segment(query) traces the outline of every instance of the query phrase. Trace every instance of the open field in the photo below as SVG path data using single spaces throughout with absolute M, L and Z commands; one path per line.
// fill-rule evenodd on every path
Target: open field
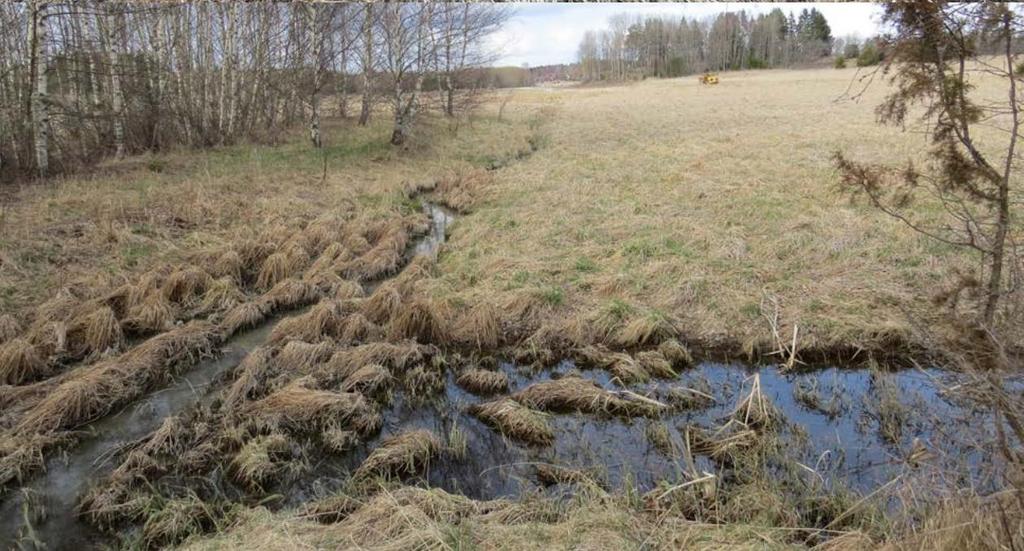
M 838 193 L 831 155 L 838 149 L 859 160 L 895 162 L 923 154 L 921 134 L 878 127 L 871 112 L 886 90 L 876 82 L 857 102 L 841 98 L 855 77 L 855 70 L 726 72 L 717 87 L 701 87 L 694 78 L 586 88 L 528 88 L 497 94 L 469 121 L 426 120 L 403 149 L 389 146 L 384 115 L 366 129 L 338 119 L 325 124 L 322 156 L 296 133 L 273 145 L 237 145 L 206 152 L 178 152 L 106 163 L 96 173 L 14 192 L 0 218 L 0 484 L 0 528 L 78 543 L 110 541 L 137 547 L 239 548 L 360 547 L 388 549 L 641 548 L 915 548 L 996 546 L 1001 496 L 986 501 L 961 489 L 993 486 L 1003 464 L 949 427 L 977 427 L 990 420 L 967 403 L 944 401 L 951 380 L 939 369 L 890 373 L 888 365 L 934 353 L 916 327 L 931 324 L 944 313 L 929 299 L 974 261 L 960 252 L 934 243 Z M 834 360 L 839 370 L 791 374 L 766 364 L 790 360 L 782 346 L 809 363 Z M 849 475 L 869 458 L 882 466 L 869 476 Z M 53 487 L 67 493 L 55 508 L 44 496 Z M 740 357 L 759 365 L 708 362 Z M 978 442 L 994 435 L 967 429 Z

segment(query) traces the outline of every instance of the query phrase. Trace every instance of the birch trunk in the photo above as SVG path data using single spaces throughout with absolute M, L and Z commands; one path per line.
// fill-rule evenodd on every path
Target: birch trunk
M 33 0 L 28 5 L 27 15 L 29 23 L 29 34 L 32 54 L 32 65 L 34 69 L 34 92 L 31 99 L 31 110 L 34 140 L 33 139 L 37 174 L 41 178 L 45 178 L 49 171 L 49 116 L 47 83 L 49 68 L 46 45 L 47 37 L 46 17 L 47 3 Z

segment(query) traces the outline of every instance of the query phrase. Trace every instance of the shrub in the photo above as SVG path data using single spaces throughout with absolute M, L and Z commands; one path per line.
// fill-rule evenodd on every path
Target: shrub
M 842 57 L 847 58 L 858 58 L 860 54 L 860 46 L 856 42 L 852 42 L 845 45 L 843 52 Z
M 874 44 L 868 43 L 862 48 L 858 57 L 857 58 L 857 66 L 862 67 L 876 65 L 882 60 L 882 56 L 879 50 Z
M 842 69 L 846 67 L 846 65 L 845 58 L 841 56 L 836 56 L 834 64 L 834 68 L 838 69 Z

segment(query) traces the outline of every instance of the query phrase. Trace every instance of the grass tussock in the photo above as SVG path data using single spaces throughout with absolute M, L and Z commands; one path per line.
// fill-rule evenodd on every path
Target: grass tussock
M 557 380 L 536 383 L 512 395 L 512 399 L 526 406 L 545 411 L 595 413 L 618 415 L 628 417 L 655 417 L 667 409 L 665 404 L 629 391 L 607 391 L 591 381 L 577 377 L 565 377 Z
M 337 327 L 343 314 L 340 304 L 334 301 L 322 301 L 303 314 L 290 317 L 278 322 L 272 331 L 269 340 L 273 342 L 281 342 L 289 338 L 310 342 L 315 342 L 337 333 Z
M 234 280 L 229 276 L 223 276 L 213 281 L 209 286 L 203 295 L 195 313 L 201 316 L 227 311 L 244 302 L 246 298 L 243 292 L 239 289 Z
M 262 388 L 271 371 L 273 352 L 273 348 L 262 346 L 251 351 L 240 363 L 236 370 L 237 375 L 224 394 L 224 402 L 230 408 L 234 408 L 249 400 L 255 398 L 258 390 Z
M 214 281 L 211 275 L 199 267 L 193 266 L 176 270 L 168 276 L 162 287 L 162 293 L 166 299 L 174 303 L 187 305 L 192 303 L 206 291 Z
M 232 335 L 244 329 L 252 328 L 258 325 L 265 320 L 268 315 L 273 311 L 273 304 L 269 300 L 257 299 L 252 301 L 244 302 L 233 307 L 226 313 L 221 323 L 227 334 Z
M 2 314 L 0 317 L 0 345 L 11 340 L 21 334 L 22 330 L 21 324 L 17 320 L 15 317 L 9 314 Z
M 508 377 L 504 372 L 475 368 L 471 368 L 463 371 L 456 379 L 457 384 L 468 391 L 478 395 L 487 396 L 505 392 L 509 389 L 509 381 Z
M 319 294 L 315 286 L 308 282 L 292 278 L 288 278 L 281 281 L 276 284 L 266 293 L 265 297 L 273 302 L 276 308 L 283 309 L 291 308 L 307 304 L 317 299 Z
M 501 343 L 502 331 L 502 322 L 500 313 L 496 306 L 488 302 L 484 301 L 475 305 L 458 317 L 453 329 L 455 340 L 463 344 L 482 350 L 490 350 L 495 348 Z
M 388 334 L 392 340 L 413 339 L 423 343 L 438 344 L 444 344 L 449 338 L 450 331 L 449 326 L 450 315 L 446 307 L 442 304 L 430 299 L 419 297 L 401 305 L 388 326 Z
M 514 400 L 508 399 L 497 400 L 469 406 L 468 412 L 494 428 L 505 436 L 525 443 L 543 446 L 551 445 L 554 441 L 555 436 L 554 431 L 549 422 L 548 415 L 542 412 L 531 409 Z
M 296 274 L 301 267 L 293 265 L 292 260 L 288 255 L 282 252 L 276 252 L 267 257 L 263 262 L 259 271 L 256 281 L 256 285 L 259 289 L 270 290 L 273 286 L 291 276 Z
M 342 344 L 347 345 L 353 345 L 362 344 L 377 340 L 383 337 L 384 333 L 384 329 L 371 321 L 360 312 L 353 312 L 342 319 L 338 322 L 335 334 L 336 339 Z
M 588 469 L 579 469 L 565 466 L 546 463 L 539 463 L 534 466 L 535 473 L 538 481 L 545 486 L 577 484 L 592 487 L 601 487 L 603 482 L 598 474 Z
M 360 394 L 352 392 L 339 393 L 308 388 L 309 381 L 306 377 L 293 382 L 262 399 L 252 403 L 247 409 L 247 413 L 260 419 L 268 426 L 282 426 L 297 431 L 307 431 L 330 426 L 346 426 L 363 435 L 371 434 L 380 428 L 382 421 L 380 416 L 366 399 Z
M 333 343 L 328 341 L 324 342 L 310 343 L 296 340 L 290 341 L 283 346 L 273 360 L 276 366 L 281 372 L 299 374 L 311 374 L 319 366 L 330 358 L 335 349 Z
M 759 374 L 754 374 L 750 379 L 750 388 L 746 396 L 741 399 L 731 414 L 731 418 L 744 426 L 760 430 L 771 430 L 778 427 L 781 422 L 781 416 L 769 399 L 762 391 Z
M 216 526 L 219 513 L 215 508 L 201 499 L 193 493 L 189 493 L 187 496 L 164 501 L 158 505 L 156 510 L 149 513 L 142 529 L 141 536 L 142 543 L 148 548 L 161 548 L 179 543 L 190 536 L 204 533 Z
M 393 373 L 403 373 L 433 356 L 434 351 L 431 347 L 407 340 L 396 343 L 382 342 L 369 343 L 336 351 L 324 367 L 325 372 L 338 380 L 342 380 L 365 365 L 379 364 L 389 368 Z
M 207 271 L 213 276 L 219 278 L 228 277 L 238 285 L 244 284 L 245 280 L 243 279 L 244 269 L 246 265 L 244 260 L 238 251 L 232 250 L 226 250 L 216 257 L 208 266 Z
M 0 345 L 0 380 L 3 384 L 18 385 L 41 377 L 47 374 L 49 370 L 48 362 L 37 352 L 36 347 L 24 339 L 16 338 Z
M 178 308 L 162 294 L 150 294 L 129 309 L 123 323 L 126 329 L 139 334 L 165 331 L 172 327 L 178 316 Z
M 327 449 L 335 453 L 340 454 L 346 453 L 356 447 L 362 441 L 359 435 L 356 431 L 334 427 L 330 427 L 322 431 L 320 436 L 321 442 Z
M 676 371 L 694 366 L 694 360 L 689 350 L 675 338 L 662 341 L 658 346 L 658 350 L 666 360 L 668 360 L 672 367 Z
M 368 364 L 358 369 L 343 380 L 340 386 L 341 390 L 347 392 L 359 392 L 366 396 L 371 396 L 389 389 L 393 382 L 393 378 L 390 371 L 384 366 L 377 364 Z
M 678 332 L 670 321 L 661 316 L 650 315 L 637 317 L 631 320 L 617 332 L 614 338 L 615 345 L 626 347 L 642 346 L 652 344 L 657 344 L 667 339 L 674 338 Z
M 124 337 L 119 322 L 113 310 L 107 306 L 102 306 L 76 319 L 69 327 L 67 335 L 67 348 L 69 356 L 73 358 L 82 358 L 92 355 L 97 355 L 118 350 L 124 345 Z
M 393 282 L 388 281 L 381 284 L 363 304 L 363 314 L 369 319 L 378 324 L 382 324 L 386 323 L 394 317 L 402 305 L 403 298 L 397 285 Z
M 442 444 L 438 437 L 428 430 L 415 430 L 396 435 L 385 440 L 375 449 L 370 454 L 353 474 L 353 479 L 364 482 L 379 478 L 387 478 L 415 473 L 419 470 L 425 468 L 429 463 L 442 449 Z
M 643 369 L 653 377 L 668 379 L 674 379 L 678 377 L 678 373 L 674 370 L 670 361 L 664 356 L 660 350 L 655 350 L 651 351 L 643 351 L 636 354 L 636 360 Z
M 286 436 L 279 433 L 274 433 L 267 435 L 260 435 L 245 443 L 232 459 L 229 468 L 235 480 L 251 491 L 262 492 L 265 485 L 275 479 L 282 467 L 282 463 L 291 459 L 291 446 Z

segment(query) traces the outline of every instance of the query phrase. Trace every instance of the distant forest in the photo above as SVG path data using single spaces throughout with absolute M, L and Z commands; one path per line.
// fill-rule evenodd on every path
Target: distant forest
M 744 11 L 721 13 L 712 18 L 699 20 L 680 17 L 659 16 L 643 18 L 623 14 L 610 18 L 608 29 L 586 32 L 579 46 L 580 77 L 584 80 L 619 80 L 648 77 L 676 77 L 708 70 L 730 70 L 781 67 L 814 62 L 830 55 L 836 47 L 840 52 L 845 44 L 837 43 L 823 14 L 815 8 L 805 9 L 796 17 L 777 8 L 765 14 L 751 15 Z

